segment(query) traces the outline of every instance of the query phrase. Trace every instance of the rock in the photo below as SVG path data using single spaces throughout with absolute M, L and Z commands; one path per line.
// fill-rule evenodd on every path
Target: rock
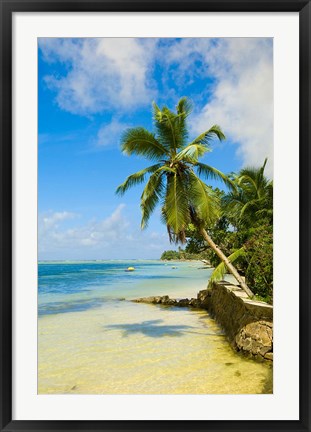
M 178 301 L 177 306 L 184 307 L 189 306 L 189 300 L 187 297 L 186 299 L 182 299 Z
M 191 300 L 189 302 L 189 306 L 195 307 L 199 307 L 199 303 L 197 299 L 193 298 L 191 298 Z
M 169 299 L 165 304 L 171 306 L 173 306 L 177 304 L 177 300 L 173 299 Z
M 153 304 L 157 304 L 161 298 L 162 297 L 156 297 L 153 296 L 149 297 L 145 297 L 132 300 L 133 302 L 142 303 Z
M 174 299 L 170 299 L 168 295 L 164 295 L 166 296 L 153 296 L 140 298 L 132 300 L 133 302 L 140 303 L 153 304 L 157 304 L 170 305 L 170 306 L 178 304 L 176 303 L 178 302 Z
M 247 351 L 254 355 L 261 355 L 263 358 L 267 353 L 272 351 L 272 331 L 271 327 L 267 325 L 267 322 L 263 321 L 256 321 L 248 324 L 243 327 L 235 337 L 235 342 L 238 349 L 243 351 Z
M 265 359 L 273 361 L 273 352 L 270 352 L 266 353 L 264 357 Z
M 203 307 L 206 307 L 208 303 L 208 302 L 211 292 L 210 288 L 205 290 L 201 290 L 197 295 L 198 304 Z
M 264 357 L 265 357 L 266 353 L 267 355 L 269 351 L 270 353 L 271 347 L 269 346 L 267 347 L 262 347 L 259 352 L 260 355 Z

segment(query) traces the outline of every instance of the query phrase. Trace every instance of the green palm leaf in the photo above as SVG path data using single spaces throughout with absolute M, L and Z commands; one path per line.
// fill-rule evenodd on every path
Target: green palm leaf
M 273 183 L 264 176 L 264 169 L 266 165 L 267 159 L 265 159 L 263 166 L 258 168 L 251 167 L 243 168 L 235 178 L 234 181 L 236 189 L 227 194 L 223 199 L 224 207 L 230 220 L 237 226 L 250 227 L 259 221 L 257 220 L 267 217 L 272 218 L 273 212 Z
M 141 127 L 127 129 L 123 135 L 121 141 L 121 147 L 123 152 L 128 155 L 136 154 L 137 155 L 146 157 L 149 159 L 158 159 L 168 155 L 167 149 L 156 139 L 154 135 L 145 129 Z
M 189 171 L 189 192 L 188 192 L 193 209 L 195 209 L 195 213 L 197 220 L 196 222 L 202 221 L 204 225 L 207 223 L 209 224 L 215 221 L 219 215 L 219 200 L 214 194 L 211 188 L 206 185 L 199 177 L 197 177 L 193 171 Z
M 149 219 L 157 204 L 162 194 L 164 185 L 163 179 L 163 175 L 164 171 L 162 170 L 158 170 L 150 176 L 149 180 L 146 185 L 143 191 L 141 198 L 141 207 L 142 215 L 141 224 L 141 228 L 144 229 L 147 227 Z
M 220 180 L 225 184 L 231 189 L 236 189 L 236 186 L 234 182 L 227 176 L 223 173 L 217 169 L 209 165 L 197 162 L 196 166 L 198 167 L 198 173 L 199 175 L 203 175 L 208 179 L 210 178 L 216 180 Z
M 176 154 L 177 149 L 183 146 L 186 140 L 188 134 L 186 126 L 185 121 L 187 114 L 185 111 L 177 115 L 170 110 L 166 107 L 163 107 L 160 111 L 160 108 L 153 102 L 154 120 L 155 126 L 157 133 L 157 137 L 159 141 L 170 153 L 172 155 Z
M 190 144 L 181 150 L 177 155 L 175 159 L 175 160 L 180 161 L 184 159 L 184 160 L 188 161 L 193 164 L 197 162 L 199 158 L 203 156 L 206 152 L 211 151 L 207 147 L 201 144 Z
M 227 268 L 224 262 L 221 262 L 214 270 L 210 278 L 210 283 L 216 282 L 223 279 L 224 276 L 227 271 Z M 236 261 L 240 258 L 245 256 L 245 251 L 244 247 L 242 247 L 231 254 L 228 258 L 228 260 L 232 263 Z
M 191 113 L 193 109 L 193 105 L 191 101 L 186 97 L 182 97 L 178 102 L 176 109 L 178 115 L 182 115 L 185 117 L 189 116 Z
M 210 146 L 212 139 L 216 137 L 220 140 L 224 140 L 225 139 L 225 135 L 223 133 L 221 129 L 218 125 L 213 125 L 211 128 L 201 134 L 195 139 L 193 140 L 191 144 L 202 144 L 206 146 Z
M 151 173 L 156 171 L 161 166 L 160 164 L 156 164 L 156 165 L 151 166 L 133 174 L 128 177 L 127 178 L 122 184 L 117 187 L 116 193 L 122 196 L 127 190 L 136 185 L 139 184 L 143 183 L 145 179 L 147 173 Z
M 164 204 L 165 212 L 166 223 L 178 238 L 180 232 L 185 232 L 187 226 L 190 222 L 189 203 L 187 194 L 187 190 L 185 187 L 185 180 L 177 171 L 173 174 L 167 176 L 167 185 Z

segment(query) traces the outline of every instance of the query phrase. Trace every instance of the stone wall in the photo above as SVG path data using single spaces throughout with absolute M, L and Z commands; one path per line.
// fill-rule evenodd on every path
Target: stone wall
M 226 281 L 222 281 L 214 284 L 214 287 L 199 292 L 196 299 L 172 299 L 168 296 L 156 296 L 139 298 L 131 301 L 141 303 L 145 303 L 169 306 L 200 308 L 206 309 L 223 328 L 229 340 L 235 349 L 249 355 L 262 359 L 273 360 L 273 307 L 263 302 L 253 301 L 249 299 L 247 295 L 241 288 Z
M 199 292 L 198 297 L 198 302 L 200 306 L 206 308 L 210 313 L 223 328 L 235 349 L 259 358 L 264 358 L 269 360 L 273 360 L 273 307 L 263 302 L 254 301 L 250 300 L 245 292 L 240 288 L 225 281 L 215 283 L 214 287 Z

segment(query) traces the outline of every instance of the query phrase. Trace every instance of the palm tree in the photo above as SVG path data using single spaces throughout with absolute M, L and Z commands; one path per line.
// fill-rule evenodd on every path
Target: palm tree
M 236 226 L 243 228 L 248 228 L 253 226 L 262 219 L 268 219 L 270 223 L 272 223 L 273 213 L 273 182 L 264 175 L 267 160 L 266 158 L 263 164 L 260 168 L 247 167 L 243 169 L 231 179 L 234 181 L 236 187 L 223 197 L 224 211 L 227 216 L 231 217 L 231 222 Z
M 266 157 L 262 166 L 258 168 L 252 167 L 243 168 L 238 174 L 231 175 L 231 179 L 235 183 L 235 187 L 222 197 L 223 212 L 234 227 L 242 230 L 246 236 L 243 243 L 246 243 L 248 239 L 254 235 L 252 229 L 257 226 L 264 224 L 272 225 L 273 215 L 273 181 L 264 176 L 264 172 L 267 161 Z M 220 280 L 226 272 L 226 267 L 222 261 L 214 270 L 210 278 L 211 282 Z M 245 244 L 232 252 L 228 258 L 232 263 L 246 256 Z
M 219 126 L 214 125 L 188 144 L 188 132 L 186 120 L 192 110 L 192 105 L 186 97 L 179 99 L 175 113 L 165 107 L 161 109 L 153 102 L 153 111 L 155 134 L 141 127 L 127 129 L 122 136 L 121 143 L 122 150 L 125 154 L 144 156 L 155 164 L 129 176 L 117 189 L 117 193 L 121 195 L 133 186 L 144 182 L 146 175 L 150 175 L 141 196 L 141 209 L 142 213 L 141 228 L 146 228 L 151 214 L 160 200 L 162 208 L 162 220 L 166 224 L 170 241 L 177 243 L 186 241 L 186 227 L 191 223 L 195 225 L 205 240 L 223 262 L 249 296 L 253 296 L 253 294 L 232 264 L 211 238 L 206 230 L 205 226 L 213 223 L 219 215 L 219 201 L 211 188 L 202 181 L 200 177 L 219 179 L 229 186 L 233 187 L 233 182 L 221 172 L 214 167 L 199 162 L 199 158 L 210 151 L 210 142 L 215 137 L 221 140 L 226 139 Z

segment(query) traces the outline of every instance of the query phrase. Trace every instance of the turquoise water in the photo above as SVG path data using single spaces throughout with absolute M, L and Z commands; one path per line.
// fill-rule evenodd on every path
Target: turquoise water
M 39 316 L 49 314 L 72 312 L 76 312 L 102 306 L 108 301 L 110 302 L 122 298 L 130 299 L 132 298 L 153 295 L 162 295 L 170 292 L 178 295 L 192 295 L 196 298 L 197 290 L 205 288 L 211 271 L 203 267 L 200 262 L 179 262 L 145 261 L 86 261 L 84 262 L 59 262 L 39 263 L 38 270 L 38 278 L 39 294 L 38 298 Z M 128 272 L 124 270 L 131 266 L 135 268 L 135 272 Z
M 82 262 L 39 262 L 38 271 L 39 292 L 38 300 L 38 393 L 43 394 L 239 394 L 272 393 L 272 368 L 266 363 L 259 363 L 245 358 L 234 352 L 228 343 L 222 330 L 206 311 L 187 308 L 169 307 L 135 303 L 125 300 L 152 295 L 168 295 L 173 298 L 196 297 L 198 291 L 206 287 L 211 270 L 206 268 L 199 262 L 123 261 L 88 261 Z M 136 268 L 134 272 L 124 271 L 129 266 Z

